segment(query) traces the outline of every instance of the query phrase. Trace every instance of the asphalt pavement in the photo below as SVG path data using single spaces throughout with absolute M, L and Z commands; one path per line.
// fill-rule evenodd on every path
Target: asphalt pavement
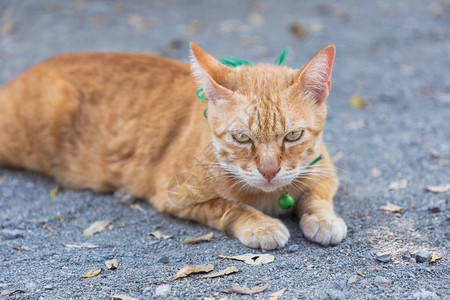
M 214 1 L 198 0 L 116 1 L 0 0 L 0 85 L 35 63 L 55 53 L 91 50 L 152 53 L 189 61 L 189 41 L 193 41 L 218 58 L 233 56 L 256 62 L 273 62 L 284 47 L 291 48 L 284 64 L 295 68 L 303 66 L 325 44 L 334 43 L 337 49 L 331 93 L 328 99 L 329 112 L 324 138 L 339 170 L 341 185 L 335 200 L 336 211 L 346 222 L 349 229 L 347 238 L 338 246 L 325 248 L 308 242 L 301 234 L 297 218 L 282 219 L 292 234 L 285 248 L 273 252 L 248 249 L 235 239 L 226 238 L 220 231 L 156 212 L 151 206 L 125 195 L 99 194 L 91 191 L 55 190 L 59 183 L 37 173 L 0 167 L 0 299 L 109 299 L 111 295 L 124 295 L 140 299 L 163 298 L 184 299 L 221 298 L 236 299 L 268 299 L 270 295 L 285 288 L 282 299 L 450 299 L 449 251 L 450 233 L 450 190 L 444 186 L 450 184 L 450 4 L 448 0 L 412 1 L 331 1 Z M 215 278 L 202 278 L 197 273 L 169 282 L 183 265 L 212 264 L 217 272 L 234 265 L 240 272 Z M 247 253 L 272 255 L 275 261 L 261 265 L 250 265 L 240 261 L 221 258 L 217 255 L 238 255 Z M 93 223 L 102 220 L 111 220 L 105 229 L 91 236 L 83 236 L 83 231 Z M 239 295 L 231 286 L 256 287 L 267 285 L 267 290 L 251 295 Z M 195 244 L 180 244 L 186 237 L 214 233 L 212 241 Z M 108 269 L 104 262 L 116 258 L 120 266 L 114 270 Z M 165 239 L 148 234 L 157 230 L 172 237 Z M 92 269 L 102 271 L 93 277 L 81 278 Z

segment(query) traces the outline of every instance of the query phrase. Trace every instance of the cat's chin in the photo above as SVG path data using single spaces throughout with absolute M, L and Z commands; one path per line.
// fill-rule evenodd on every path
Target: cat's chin
M 274 191 L 280 188 L 280 186 L 270 183 L 264 183 L 266 184 L 261 184 L 257 186 L 256 187 L 264 192 L 269 193 Z

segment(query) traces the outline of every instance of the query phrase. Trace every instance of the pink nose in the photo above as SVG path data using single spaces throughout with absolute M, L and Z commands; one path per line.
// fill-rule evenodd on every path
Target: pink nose
M 280 170 L 280 167 L 270 167 L 268 168 L 258 168 L 259 172 L 263 175 L 265 179 L 269 182 L 273 179 Z

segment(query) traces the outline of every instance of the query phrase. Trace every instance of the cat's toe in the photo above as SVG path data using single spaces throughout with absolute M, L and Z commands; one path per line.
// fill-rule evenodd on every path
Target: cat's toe
M 271 219 L 264 222 L 258 222 L 258 224 L 249 224 L 245 226 L 236 232 L 236 237 L 245 245 L 251 248 L 259 248 L 267 250 L 272 250 L 282 248 L 286 244 L 288 240 L 290 235 L 288 230 L 281 221 L 275 219 Z
M 302 230 L 306 238 L 311 241 L 315 242 L 324 246 L 333 245 L 339 244 L 346 236 L 347 228 L 344 222 L 341 218 L 333 217 L 328 217 L 317 215 L 305 215 L 301 218 L 300 225 Z

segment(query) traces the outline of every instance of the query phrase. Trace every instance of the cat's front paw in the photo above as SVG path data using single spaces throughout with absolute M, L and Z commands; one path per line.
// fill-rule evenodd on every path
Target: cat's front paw
M 306 238 L 311 241 L 325 246 L 338 244 L 345 238 L 347 231 L 346 225 L 342 219 L 334 216 L 328 216 L 315 214 L 309 215 L 304 214 L 301 219 L 300 224 L 301 228 Z
M 281 221 L 267 216 L 255 222 L 246 222 L 237 227 L 235 231 L 235 236 L 245 245 L 251 248 L 259 248 L 269 250 L 282 248 L 287 242 L 290 236 L 289 231 Z

